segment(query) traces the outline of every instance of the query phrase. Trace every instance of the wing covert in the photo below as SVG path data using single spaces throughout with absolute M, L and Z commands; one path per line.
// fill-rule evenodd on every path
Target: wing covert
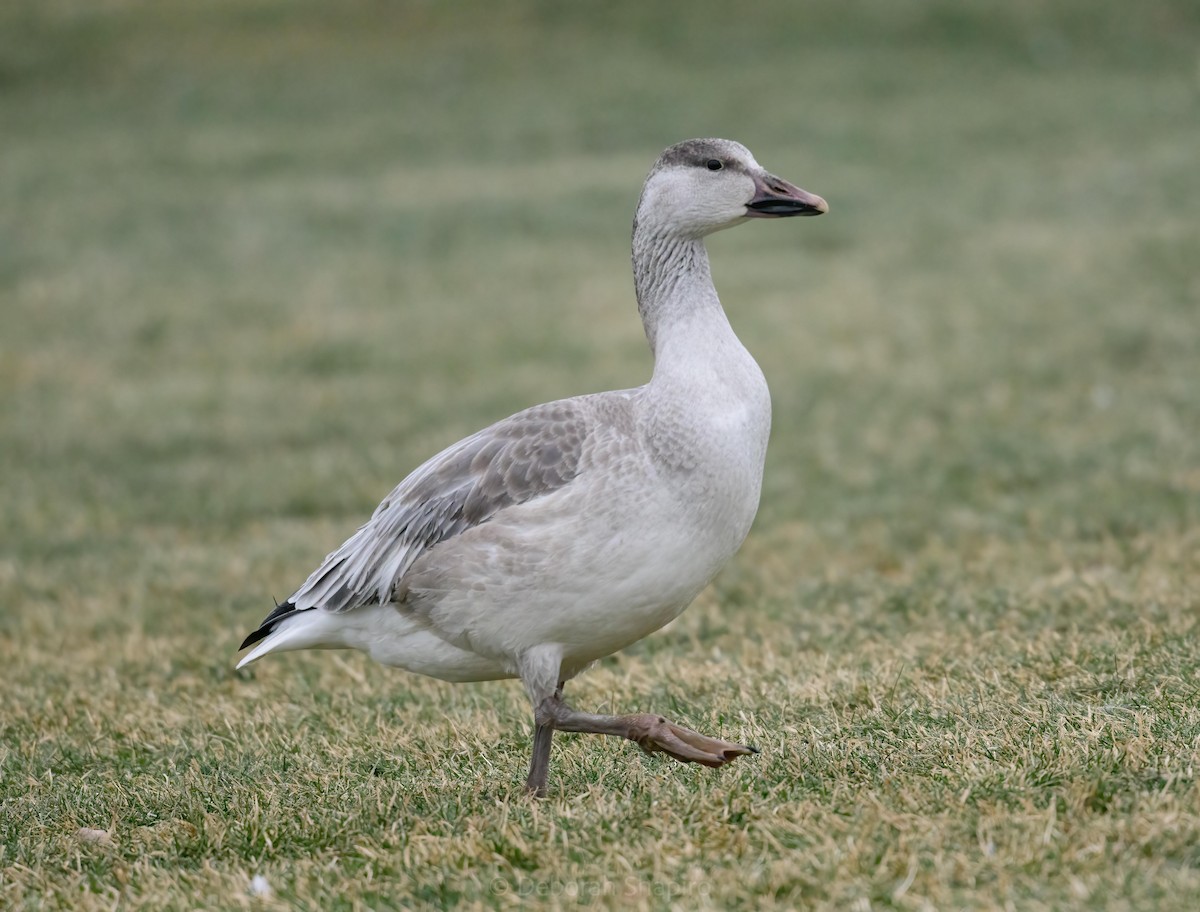
M 592 421 L 578 400 L 562 400 L 523 411 L 456 443 L 416 469 L 387 496 L 366 523 L 338 549 L 331 553 L 288 601 L 297 611 L 317 607 L 340 613 L 364 604 L 389 601 L 397 584 L 414 561 L 429 548 L 487 521 L 506 507 L 529 501 L 569 484 L 576 477 Z

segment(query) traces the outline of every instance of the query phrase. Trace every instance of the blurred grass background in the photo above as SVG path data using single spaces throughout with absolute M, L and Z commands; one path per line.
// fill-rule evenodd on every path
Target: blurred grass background
M 1195 908 L 1200 889 L 1198 568 L 1200 564 L 1200 8 L 1191 2 L 765 3 L 506 3 L 10 0 L 0 8 L 0 485 L 0 906 L 191 908 L 280 903 L 326 909 L 567 902 L 568 890 L 628 907 Z M 718 585 L 667 631 L 606 662 L 577 685 L 578 704 L 670 710 L 763 745 L 764 756 L 717 775 L 650 760 L 601 739 L 559 739 L 552 771 L 555 796 L 538 808 L 517 796 L 528 748 L 527 708 L 516 684 L 455 688 L 372 667 L 356 656 L 294 655 L 233 675 L 238 640 L 422 458 L 480 426 L 536 401 L 643 382 L 650 370 L 628 273 L 628 228 L 643 175 L 664 145 L 702 134 L 742 140 L 766 167 L 831 201 L 830 216 L 801 224 L 753 225 L 711 240 L 715 277 L 733 323 L 772 384 L 775 424 L 757 530 Z M 112 846 L 78 845 L 79 826 L 110 829 Z M 263 870 L 276 899 L 249 896 L 249 875 Z

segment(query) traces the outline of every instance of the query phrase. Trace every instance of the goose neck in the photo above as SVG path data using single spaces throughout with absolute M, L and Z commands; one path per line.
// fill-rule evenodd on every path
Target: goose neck
M 640 313 L 650 347 L 657 357 L 663 332 L 670 332 L 672 327 L 692 322 L 696 317 L 725 320 L 712 280 L 707 252 L 700 238 L 643 230 L 635 225 L 632 256 L 635 288 Z

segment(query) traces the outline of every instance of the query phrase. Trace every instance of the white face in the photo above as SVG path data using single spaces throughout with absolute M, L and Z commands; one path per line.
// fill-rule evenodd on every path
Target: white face
M 749 151 L 731 142 L 729 148 L 705 150 L 713 153 L 706 158 L 664 164 L 653 172 L 646 182 L 639 210 L 639 221 L 646 220 L 672 229 L 671 233 L 699 237 L 739 224 L 746 218 L 747 204 L 755 197 L 756 187 L 752 174 L 763 171 Z
M 689 237 L 700 237 L 741 223 L 748 218 L 820 214 L 828 209 L 824 201 L 766 172 L 744 146 L 728 140 L 707 139 L 688 141 L 669 148 L 659 158 L 646 181 L 638 209 L 637 220 L 640 227 L 658 233 Z

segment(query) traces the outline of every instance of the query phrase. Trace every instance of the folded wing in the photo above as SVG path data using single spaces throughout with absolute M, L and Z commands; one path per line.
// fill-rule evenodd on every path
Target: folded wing
M 573 482 L 593 423 L 584 399 L 552 402 L 521 412 L 454 444 L 416 469 L 383 500 L 368 522 L 324 561 L 286 602 L 278 606 L 242 644 L 243 649 L 266 637 L 281 620 L 297 612 L 319 608 L 331 612 L 346 612 L 365 604 L 389 602 L 408 568 L 428 549 L 488 520 L 507 507 L 530 501 Z

